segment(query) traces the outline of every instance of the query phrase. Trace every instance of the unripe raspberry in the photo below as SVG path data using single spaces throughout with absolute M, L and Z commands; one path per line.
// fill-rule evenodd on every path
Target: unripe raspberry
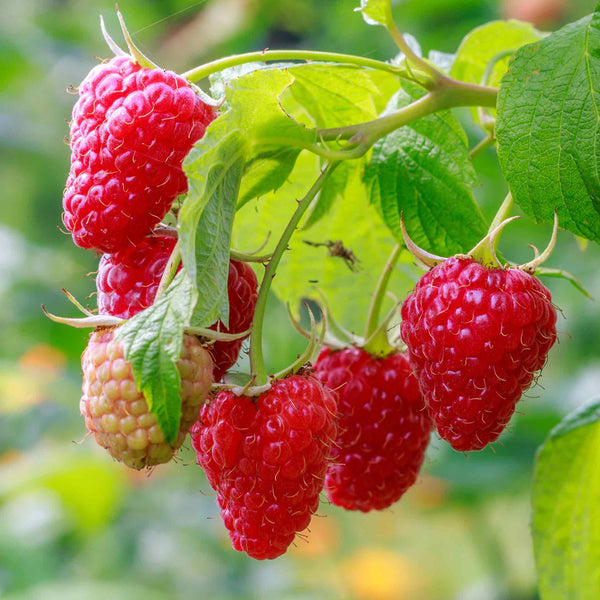
M 167 262 L 177 241 L 173 238 L 166 236 L 150 236 L 142 241 L 139 245 L 111 255 L 105 253 L 101 258 L 96 279 L 98 308 L 100 313 L 127 319 L 148 307 L 153 303 Z
M 452 257 L 437 265 L 424 275 L 402 306 L 401 334 L 407 346 L 430 414 L 436 423 L 439 434 L 457 450 L 478 450 L 497 439 L 509 421 L 523 392 L 529 388 L 536 372 L 543 367 L 549 350 L 556 341 L 556 312 L 552 304 L 550 293 L 537 278 L 518 268 L 487 268 L 470 258 Z
M 114 253 L 140 243 L 169 210 L 174 199 L 187 191 L 187 179 L 181 167 L 183 160 L 195 142 L 203 136 L 207 125 L 216 117 L 213 109 L 200 100 L 186 81 L 171 71 L 142 67 L 128 57 L 115 57 L 91 70 L 79 88 L 79 99 L 74 107 L 70 131 L 72 152 L 71 167 L 63 197 L 64 223 L 78 246 Z
M 209 483 L 216 491 L 222 517 L 235 549 L 244 552 L 257 559 L 273 559 L 284 553 L 295 538 L 295 534 L 308 526 L 312 515 L 317 509 L 331 450 L 337 432 L 334 415 L 335 399 L 314 377 L 296 375 L 274 382 L 271 389 L 257 398 L 237 396 L 230 392 L 220 392 L 202 409 L 199 422 L 192 428 L 191 436 L 198 462 L 205 470 Z
M 333 460 L 327 471 L 325 488 L 332 503 L 350 510 L 368 511 L 385 509 L 395 503 L 416 480 L 422 464 L 434 424 L 428 414 L 415 377 L 405 354 L 395 353 L 384 358 L 372 356 L 362 348 L 351 348 L 335 351 L 326 348 L 321 353 L 315 367 L 317 376 L 333 393 L 337 400 L 339 434 L 333 449 Z
M 83 382 L 80 409 L 88 429 L 94 436 L 98 444 L 107 449 L 114 458 L 135 469 L 139 469 L 167 462 L 171 459 L 176 450 L 180 448 L 191 426 L 197 418 L 199 407 L 207 398 L 211 388 L 212 378 L 212 363 L 209 354 L 196 337 L 185 334 L 178 366 L 182 385 L 181 393 L 182 413 L 178 435 L 173 445 L 167 443 L 154 415 L 150 412 L 144 395 L 137 390 L 132 373 L 131 364 L 124 359 L 122 344 L 114 339 L 114 329 L 99 329 L 92 333 L 87 347 L 82 357 Z

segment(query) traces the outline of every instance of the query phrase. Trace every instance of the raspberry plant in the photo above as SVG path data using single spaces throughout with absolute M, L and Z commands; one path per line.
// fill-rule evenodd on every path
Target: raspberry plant
M 78 245 L 103 251 L 98 277 L 99 315 L 75 303 L 86 314 L 80 319 L 51 318 L 74 326 L 97 327 L 84 354 L 83 411 L 89 428 L 114 456 L 138 469 L 172 457 L 190 425 L 190 407 L 203 403 L 191 434 L 198 459 L 215 491 L 235 548 L 260 559 L 279 556 L 308 524 L 324 485 L 333 503 L 355 510 L 380 509 L 396 501 L 416 478 L 434 422 L 439 435 L 460 451 L 478 450 L 500 437 L 520 398 L 540 371 L 556 338 L 554 305 L 539 276 L 561 277 L 586 291 L 570 274 L 542 265 L 550 258 L 558 226 L 586 240 L 600 241 L 599 174 L 600 10 L 549 35 L 518 21 L 496 21 L 469 32 L 453 56 L 433 51 L 424 57 L 415 40 L 407 41 L 393 19 L 389 0 L 360 0 L 366 24 L 384 26 L 400 53 L 386 62 L 353 55 L 303 50 L 268 50 L 222 58 L 178 75 L 155 65 L 137 49 L 122 22 L 127 54 L 104 32 L 114 57 L 93 69 L 80 88 L 71 126 L 72 165 L 64 197 L 64 221 Z M 550 436 L 538 455 L 533 490 L 533 535 L 542 598 L 596 598 L 600 586 L 596 459 L 600 408 L 597 403 L 567 418 Z M 312 314 L 307 351 L 277 375 L 265 363 L 262 346 L 266 300 L 271 291 L 290 304 L 294 321 L 302 298 L 319 302 L 322 316 L 319 335 Z M 555 223 L 549 247 L 521 266 L 497 254 L 498 238 L 516 205 L 536 223 Z M 472 157 L 494 145 L 510 191 L 491 224 L 486 222 L 471 191 L 478 180 Z M 482 134 L 473 147 L 452 109 L 466 108 Z M 250 373 L 227 373 L 249 334 Z M 379 323 L 379 315 L 388 287 L 393 299 L 390 314 Z M 328 317 L 327 301 L 347 329 Z M 311 366 L 321 345 L 327 346 L 316 364 L 317 379 Z M 391 244 L 397 248 L 379 276 Z M 212 393 L 203 380 L 212 367 Z M 360 339 L 354 332 L 364 321 L 366 334 Z M 250 264 L 262 280 L 257 291 Z M 217 360 L 218 349 L 227 349 L 225 362 Z M 196 86 L 209 82 L 208 95 Z

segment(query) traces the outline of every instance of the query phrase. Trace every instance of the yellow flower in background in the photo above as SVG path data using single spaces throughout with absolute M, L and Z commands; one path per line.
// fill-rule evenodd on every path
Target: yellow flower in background
M 28 349 L 19 359 L 16 364 L 7 364 L 0 366 L 0 414 L 17 411 L 37 403 L 41 402 L 45 399 L 46 387 L 56 381 L 65 368 L 67 362 L 65 354 L 58 348 L 45 344 L 36 344 Z
M 351 596 L 357 600 L 426 600 L 427 581 L 418 567 L 402 555 L 388 549 L 370 547 L 360 550 L 351 557 L 343 562 L 340 568 L 340 575 L 343 579 L 343 586 Z

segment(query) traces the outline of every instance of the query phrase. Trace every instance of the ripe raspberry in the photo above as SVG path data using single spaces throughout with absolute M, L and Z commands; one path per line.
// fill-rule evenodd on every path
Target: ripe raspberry
M 411 362 L 415 370 L 430 414 L 436 423 L 439 434 L 458 451 L 480 450 L 498 437 L 510 419 L 523 392 L 531 385 L 535 372 L 543 367 L 549 350 L 556 340 L 556 314 L 549 291 L 533 276 L 519 269 L 486 268 L 471 258 L 452 257 L 432 269 L 420 279 L 414 291 L 403 303 L 401 333 L 409 349 Z
M 211 327 L 211 329 L 228 333 L 242 333 L 251 327 L 257 299 L 257 290 L 258 284 L 256 276 L 253 270 L 247 263 L 231 260 L 229 265 L 228 284 L 229 312 L 229 328 L 225 327 L 220 321 Z M 209 347 L 215 367 L 214 376 L 215 381 L 220 381 L 224 375 L 236 362 L 243 343 L 244 338 L 228 342 L 222 341 L 216 342 Z
M 416 480 L 423 461 L 433 425 L 428 414 L 415 377 L 405 354 L 395 353 L 384 358 L 374 357 L 361 348 L 349 348 L 339 351 L 332 351 L 326 348 L 321 352 L 315 367 L 317 376 L 334 394 L 337 400 L 339 433 L 332 454 L 333 463 L 328 468 L 325 483 L 327 494 L 332 503 L 347 509 L 365 511 L 386 509 L 397 501 Z
M 207 398 L 212 382 L 212 363 L 208 353 L 194 336 L 185 335 L 178 367 L 182 381 L 182 414 L 179 432 L 173 447 L 167 443 L 155 418 L 149 411 L 147 403 L 142 393 L 137 390 L 132 374 L 131 364 L 124 360 L 121 343 L 114 340 L 113 329 L 99 329 L 92 333 L 87 347 L 82 356 L 83 383 L 80 409 L 88 429 L 95 437 L 98 444 L 107 449 L 114 458 L 135 469 L 168 462 L 182 444 L 189 429 L 197 418 L 199 407 Z
M 183 160 L 195 142 L 203 136 L 207 125 L 216 117 L 213 109 L 201 101 L 184 79 L 170 71 L 142 67 L 128 57 L 116 57 L 91 70 L 78 89 L 80 97 L 74 107 L 70 130 L 72 155 L 70 172 L 63 197 L 64 223 L 78 246 L 113 253 L 138 244 L 168 212 L 174 199 L 187 190 L 187 179 L 181 167 Z
M 256 399 L 222 391 L 202 409 L 199 422 L 192 427 L 191 435 L 198 462 L 205 470 L 209 483 L 216 491 L 222 517 L 235 549 L 244 552 L 257 559 L 273 559 L 283 554 L 294 539 L 295 534 L 308 526 L 311 516 L 317 509 L 333 441 L 336 436 L 334 397 L 313 377 L 295 376 L 274 382 L 271 389 Z
M 150 306 L 153 302 L 167 262 L 176 243 L 174 238 L 166 236 L 152 236 L 147 238 L 139 245 L 111 255 L 105 253 L 101 258 L 96 279 L 98 308 L 100 313 L 127 319 Z

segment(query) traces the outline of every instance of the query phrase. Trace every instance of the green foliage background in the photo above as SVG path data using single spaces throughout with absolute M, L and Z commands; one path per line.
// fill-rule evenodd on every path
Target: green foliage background
M 67 123 L 74 99 L 64 89 L 79 83 L 98 57 L 110 55 L 100 35 L 97 15 L 102 12 L 112 33 L 119 31 L 111 0 L 7 0 L 0 28 L 0 178 L 3 188 L 0 224 L 0 332 L 0 597 L 13 599 L 118 598 L 180 599 L 199 593 L 212 598 L 344 598 L 371 599 L 536 598 L 529 520 L 529 498 L 534 452 L 563 414 L 592 400 L 600 383 L 600 321 L 596 302 L 587 300 L 562 280 L 545 281 L 566 317 L 559 320 L 560 343 L 553 351 L 539 387 L 533 388 L 507 433 L 496 447 L 465 457 L 435 439 L 420 482 L 395 509 L 376 515 L 346 514 L 323 503 L 308 543 L 298 539 L 298 547 L 274 563 L 257 563 L 231 550 L 210 489 L 188 450 L 179 461 L 148 474 L 131 474 L 87 440 L 79 410 L 79 359 L 88 334 L 44 320 L 40 304 L 57 314 L 74 314 L 60 287 L 83 299 L 92 292 L 96 257 L 73 246 L 70 237 L 60 232 L 61 193 L 68 169 Z M 385 59 L 396 53 L 384 31 L 365 26 L 352 1 L 224 0 L 196 3 L 179 0 L 141 3 L 130 0 L 119 3 L 138 44 L 160 64 L 179 71 L 227 54 L 266 48 L 307 48 L 346 52 Z M 468 30 L 500 16 L 500 6 L 493 0 L 408 0 L 395 4 L 395 16 L 403 29 L 416 36 L 423 48 L 453 53 Z M 266 319 L 266 359 L 273 372 L 291 361 L 305 344 L 293 332 L 282 305 L 273 298 Z M 549 266 L 568 269 L 580 278 L 595 297 L 600 297 L 600 278 L 596 267 L 600 252 L 593 243 L 583 252 L 571 234 L 563 232 Z M 506 191 L 493 149 L 475 159 L 481 185 L 474 192 L 486 219 L 490 219 Z M 520 262 L 529 258 L 528 242 L 544 248 L 550 229 L 525 219 L 507 229 L 500 244 L 506 257 Z M 342 211 L 337 232 L 358 254 L 372 250 L 359 224 L 349 231 Z M 366 297 L 353 299 L 357 311 L 366 305 L 374 273 L 344 273 L 340 297 L 351 280 Z M 564 23 L 591 12 L 593 1 L 570 2 Z M 236 241 L 251 247 L 265 236 L 259 221 L 257 232 L 235 231 Z M 467 111 L 459 115 L 473 143 L 477 135 Z M 348 194 L 348 205 L 362 206 L 361 199 Z M 288 290 L 293 299 L 303 294 L 300 286 Z M 315 226 L 309 237 L 330 235 Z M 325 271 L 341 271 L 338 264 L 327 264 Z

